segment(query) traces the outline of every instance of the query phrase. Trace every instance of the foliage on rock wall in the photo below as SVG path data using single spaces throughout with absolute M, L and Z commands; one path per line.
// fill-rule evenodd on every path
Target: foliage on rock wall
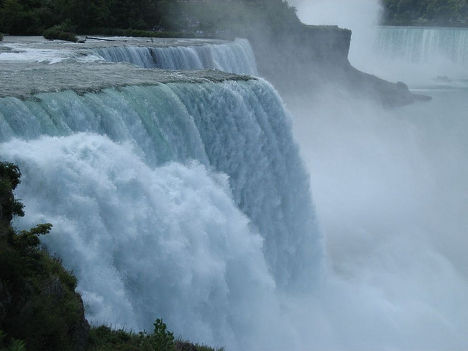
M 468 26 L 468 0 L 384 0 L 384 22 L 388 24 L 415 25 L 439 25 L 462 26 Z

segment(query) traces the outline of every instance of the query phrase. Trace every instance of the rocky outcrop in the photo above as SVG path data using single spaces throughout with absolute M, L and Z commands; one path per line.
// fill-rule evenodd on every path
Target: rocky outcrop
M 387 107 L 399 106 L 411 103 L 419 99 L 417 95 L 412 94 L 404 83 L 392 83 L 355 69 L 349 62 L 348 57 L 351 41 L 351 31 L 334 26 L 319 26 L 301 25 L 280 33 L 266 35 L 260 32 L 250 33 L 248 36 L 255 53 L 260 74 L 272 82 L 286 99 L 290 95 L 302 94 L 308 96 L 322 89 L 324 84 L 329 85 L 336 84 L 344 88 L 357 97 L 367 97 L 375 100 Z

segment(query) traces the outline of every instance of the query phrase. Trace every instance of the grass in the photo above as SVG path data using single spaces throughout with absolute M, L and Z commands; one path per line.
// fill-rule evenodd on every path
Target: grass
M 88 351 L 164 351 L 168 350 L 179 351 L 223 351 L 223 348 L 216 349 L 208 346 L 196 344 L 181 340 L 175 340 L 171 346 L 165 348 L 163 347 L 155 347 L 153 340 L 154 334 L 141 333 L 135 333 L 131 331 L 127 331 L 122 329 L 116 330 L 106 326 L 92 327 L 89 336 L 89 342 Z

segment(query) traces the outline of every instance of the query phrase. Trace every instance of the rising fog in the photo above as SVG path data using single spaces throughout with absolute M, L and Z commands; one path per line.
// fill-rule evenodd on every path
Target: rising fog
M 357 100 L 339 86 L 332 86 L 316 95 L 312 101 L 294 100 L 287 104 L 293 115 L 295 135 L 310 173 L 313 196 L 326 248 L 328 273 L 317 311 L 323 311 L 321 326 L 330 336 L 319 349 L 372 350 L 461 350 L 467 344 L 465 332 L 468 328 L 468 260 L 466 256 L 468 219 L 465 215 L 468 209 L 466 194 L 468 189 L 468 132 L 466 90 L 455 92 L 441 88 L 433 78 L 438 69 L 451 75 L 454 65 L 444 65 L 429 57 L 423 66 L 410 60 L 390 60 L 383 65 L 377 44 L 378 30 L 375 25 L 379 20 L 380 7 L 376 1 L 298 1 L 294 3 L 302 21 L 309 24 L 337 24 L 353 30 L 350 59 L 353 65 L 394 81 L 405 80 L 421 88 L 417 91 L 433 96 L 432 102 L 388 110 L 366 99 Z M 306 313 L 315 314 L 316 310 L 312 308 Z

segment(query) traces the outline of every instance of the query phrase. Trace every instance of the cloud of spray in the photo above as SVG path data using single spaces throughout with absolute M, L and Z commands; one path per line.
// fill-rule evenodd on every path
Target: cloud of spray
M 309 315 L 319 318 L 320 338 L 315 334 L 305 344 L 320 345 L 318 349 L 338 350 L 463 350 L 468 346 L 464 332 L 468 327 L 468 260 L 462 249 L 467 247 L 466 231 L 468 227 L 466 193 L 468 188 L 467 123 L 464 114 L 468 107 L 463 90 L 446 89 L 432 92 L 433 101 L 390 111 L 368 101 L 354 99 L 339 87 L 331 86 L 317 94 L 311 102 L 291 98 L 288 104 L 293 113 L 295 135 L 300 145 L 302 155 L 309 168 L 318 217 L 326 242 L 329 274 L 315 302 L 292 302 L 290 311 L 298 310 L 297 320 L 304 325 Z M 376 64 L 381 58 L 374 50 L 380 9 L 377 1 L 303 1 L 294 2 L 301 20 L 310 24 L 336 24 L 354 30 L 350 61 L 359 68 L 378 74 L 393 72 L 396 76 L 384 76 L 392 81 L 410 77 L 412 82 L 429 81 L 428 76 L 433 72 L 427 67 L 412 75 L 407 75 L 414 63 L 394 61 L 380 67 Z
M 378 349 L 389 350 L 459 350 L 468 347 L 464 332 L 468 326 L 468 260 L 462 248 L 467 246 L 466 231 L 468 227 L 466 194 L 468 174 L 467 123 L 463 115 L 468 105 L 462 97 L 464 93 L 440 92 L 431 103 L 411 106 L 399 110 L 387 111 L 366 101 L 355 101 L 336 90 L 324 92 L 313 101 L 294 107 L 296 137 L 299 141 L 303 157 L 309 166 L 318 216 L 326 242 L 328 255 L 329 275 L 322 291 L 323 296 L 318 310 L 323 312 L 334 342 L 341 341 L 342 345 L 323 344 L 331 349 L 362 350 Z M 451 115 L 442 112 L 450 105 Z

